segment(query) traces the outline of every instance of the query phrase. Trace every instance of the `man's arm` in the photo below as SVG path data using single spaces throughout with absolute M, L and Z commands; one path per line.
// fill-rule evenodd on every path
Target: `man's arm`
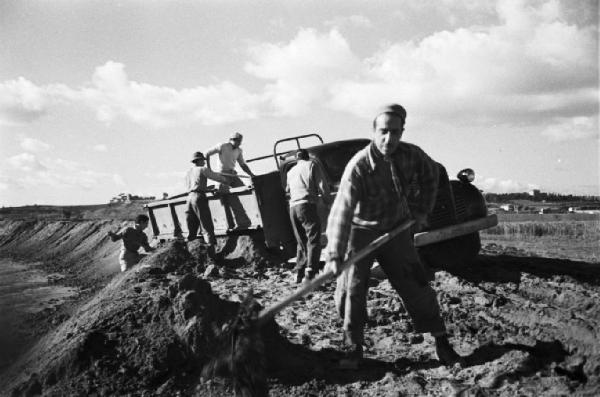
M 204 168 L 203 168 L 201 172 L 209 179 L 225 184 L 229 185 L 229 179 L 221 174 L 217 173 L 213 171 L 210 168 L 206 167 Z
M 210 157 L 214 155 L 215 154 L 220 153 L 221 145 L 219 144 L 214 147 L 207 150 L 205 154 L 207 167 L 210 169 L 211 169 L 210 161 Z
M 326 232 L 328 241 L 327 247 L 325 251 L 328 270 L 336 274 L 339 274 L 341 264 L 344 259 L 350 235 L 352 220 L 359 197 L 360 193 L 358 186 L 358 177 L 352 168 L 346 168 L 328 218 L 327 228 Z
M 246 163 L 243 157 L 241 150 L 240 149 L 240 153 L 238 157 L 237 161 L 240 166 L 241 169 L 245 172 L 251 177 L 255 177 L 255 176 L 250 169 Z
M 107 235 L 111 240 L 111 241 L 115 242 L 121 239 L 123 236 L 124 229 L 123 229 L 116 233 L 112 231 L 108 231 L 107 234 Z
M 155 250 L 155 248 L 151 247 L 149 244 L 147 236 L 145 233 L 143 233 L 144 237 L 143 236 L 142 246 L 146 252 L 151 252 Z

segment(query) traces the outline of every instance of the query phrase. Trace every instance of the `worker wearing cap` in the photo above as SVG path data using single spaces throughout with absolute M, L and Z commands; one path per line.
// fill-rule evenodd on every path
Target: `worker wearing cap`
M 378 113 L 373 122 L 372 142 L 353 157 L 345 168 L 336 197 L 329 215 L 327 227 L 326 269 L 340 275 L 342 260 L 370 244 L 374 240 L 408 219 L 414 219 L 416 231 L 427 225 L 427 216 L 434 208 L 439 175 L 438 166 L 420 147 L 400 141 L 404 130 L 406 111 L 402 106 L 395 104 L 384 108 Z M 435 338 L 437 356 L 443 364 L 451 364 L 461 359 L 449 343 L 444 322 L 441 317 L 435 292 L 429 284 L 429 280 L 414 246 L 412 232 L 406 230 L 362 260 L 351 266 L 338 278 L 335 294 L 336 309 L 343 320 L 343 326 L 346 355 L 339 365 L 356 369 L 362 357 L 369 274 L 373 260 L 377 259 L 393 287 L 401 297 L 413 323 L 415 332 L 430 332 Z M 418 184 L 419 203 L 410 209 L 406 199 L 408 186 L 407 181 Z
M 237 176 L 236 163 L 240 165 L 240 168 L 253 178 L 255 176 L 250 169 L 244 160 L 241 145 L 243 137 L 239 132 L 231 134 L 228 142 L 220 143 L 206 151 L 207 166 L 211 169 L 210 157 L 218 153 L 221 166 L 220 173 L 226 176 L 227 180 L 226 184 L 220 184 L 219 191 L 223 193 L 229 193 L 231 188 L 244 186 L 242 180 Z M 235 223 L 238 228 L 248 227 L 251 223 L 241 203 L 238 198 L 229 196 L 227 202 L 233 212 L 235 219 Z M 233 225 L 233 220 L 230 213 L 226 211 L 229 223 Z
M 325 204 L 330 204 L 330 189 L 322 174 L 321 170 L 314 162 L 310 160 L 308 151 L 304 149 L 299 149 L 296 154 L 297 163 L 287 172 L 286 191 L 289 195 L 290 218 L 297 243 L 296 268 L 296 283 L 309 281 L 314 278 L 318 271 L 321 251 L 321 225 L 317 210 L 317 204 L 320 195 Z
M 223 183 L 227 183 L 229 179 L 219 174 L 214 172 L 205 165 L 205 155 L 201 152 L 195 152 L 191 161 L 195 165 L 188 170 L 185 179 L 186 187 L 188 194 L 186 213 L 186 221 L 189 233 L 188 236 L 188 242 L 197 238 L 198 227 L 200 226 L 206 243 L 209 245 L 208 253 L 210 257 L 214 257 L 216 241 L 213 224 L 206 194 L 209 190 L 207 186 L 207 180 L 210 179 Z

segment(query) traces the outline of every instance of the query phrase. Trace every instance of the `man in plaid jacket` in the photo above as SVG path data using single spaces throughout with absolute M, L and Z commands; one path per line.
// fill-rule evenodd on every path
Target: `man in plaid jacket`
M 408 219 L 414 219 L 416 231 L 424 227 L 427 221 L 427 215 L 433 210 L 438 184 L 438 166 L 426 153 L 417 146 L 400 141 L 404 130 L 406 111 L 402 106 L 395 104 L 383 108 L 374 120 L 372 142 L 353 157 L 346 166 L 337 194 L 328 218 L 326 258 L 328 269 L 339 275 L 343 260 L 366 246 L 380 236 Z M 356 368 L 361 360 L 366 318 L 366 301 L 370 271 L 373 261 L 377 259 L 393 287 L 400 296 L 417 332 L 430 332 L 435 338 L 437 355 L 441 362 L 447 365 L 459 361 L 460 357 L 450 345 L 435 293 L 431 286 L 414 246 L 412 231 L 403 232 L 365 259 L 353 265 L 338 278 L 335 295 L 336 308 L 343 321 L 344 339 L 348 355 L 340 363 L 341 367 Z M 409 208 L 406 198 L 409 181 L 417 181 L 419 204 Z

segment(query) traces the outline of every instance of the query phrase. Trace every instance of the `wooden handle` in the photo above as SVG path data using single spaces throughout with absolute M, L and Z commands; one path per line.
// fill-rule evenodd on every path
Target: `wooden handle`
M 261 311 L 257 319 L 259 326 L 263 324 L 272 318 L 278 313 L 295 301 L 322 285 L 328 281 L 337 277 L 333 272 L 326 272 L 298 288 L 296 291 L 281 301 Z M 414 220 L 409 220 L 404 222 L 392 230 L 380 236 L 343 263 L 340 270 L 340 274 L 349 267 L 364 258 L 396 236 L 401 232 L 407 229 L 414 224 Z

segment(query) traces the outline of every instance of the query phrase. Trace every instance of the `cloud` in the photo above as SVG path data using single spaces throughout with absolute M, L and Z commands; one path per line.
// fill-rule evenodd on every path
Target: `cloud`
M 108 149 L 107 145 L 103 144 L 97 144 L 93 146 L 92 145 L 92 150 L 98 152 L 107 152 L 108 150 Z
M 551 141 L 559 142 L 563 141 L 581 139 L 596 136 L 597 138 L 599 134 L 598 129 L 598 117 L 573 117 L 571 118 L 565 118 L 558 120 L 556 124 L 548 125 L 541 133 L 542 135 L 549 137 Z
M 245 66 L 245 71 L 256 77 L 270 81 L 264 88 L 264 94 L 266 98 L 278 114 L 288 116 L 301 114 L 307 111 L 312 104 L 328 97 L 332 88 L 350 78 L 359 71 L 360 61 L 352 52 L 346 39 L 335 29 L 323 34 L 319 33 L 313 29 L 302 29 L 288 44 L 273 44 L 269 43 L 255 44 L 248 49 L 251 59 Z
M 372 24 L 371 20 L 365 16 L 361 15 L 351 15 L 349 16 L 339 16 L 332 19 L 324 22 L 324 25 L 335 28 L 339 28 L 347 26 L 351 27 L 366 28 L 371 28 Z
M 119 118 L 127 119 L 144 126 L 152 128 L 159 128 L 196 122 L 206 125 L 214 125 L 256 118 L 263 100 L 261 95 L 253 94 L 232 82 L 224 81 L 211 85 L 180 89 L 159 86 L 130 80 L 125 71 L 125 66 L 117 62 L 109 61 L 95 69 L 91 81 L 80 88 L 73 88 L 60 84 L 37 86 L 23 78 L 0 83 L 0 123 L 13 125 L 31 122 L 37 119 L 47 112 L 51 106 L 61 103 L 82 104 L 92 109 L 100 121 L 108 124 Z
M 261 98 L 228 81 L 224 81 L 214 85 L 177 90 L 172 88 L 155 86 L 130 80 L 125 72 L 125 65 L 110 61 L 95 70 L 91 84 L 76 92 L 71 93 L 72 99 L 80 101 L 95 110 L 98 119 L 109 124 L 120 116 L 142 125 L 154 128 L 160 128 L 183 123 L 199 122 L 206 125 L 212 125 L 256 118 L 258 106 L 261 102 Z
M 498 13 L 502 24 L 486 27 L 460 28 L 453 31 L 436 32 L 418 41 L 391 43 L 367 60 L 362 77 L 339 86 L 333 98 L 335 108 L 366 116 L 375 103 L 398 101 L 417 111 L 423 117 L 451 120 L 458 117 L 469 120 L 517 122 L 546 115 L 559 116 L 573 116 L 573 112 L 582 111 L 589 115 L 597 107 L 598 57 L 594 26 L 580 27 L 566 24 L 560 17 L 560 10 L 549 6 L 536 9 L 518 2 L 500 2 Z
M 446 0 L 441 8 L 452 13 L 459 27 L 434 32 L 424 37 L 380 43 L 373 53 L 365 57 L 359 57 L 337 27 L 350 24 L 368 26 L 370 20 L 360 15 L 337 17 L 325 23 L 332 28 L 327 32 L 304 28 L 286 42 L 256 42 L 249 44 L 243 71 L 260 82 L 254 92 L 225 79 L 209 85 L 178 89 L 136 81 L 128 76 L 122 63 L 109 61 L 95 69 L 90 81 L 77 88 L 57 84 L 38 87 L 23 78 L 0 83 L 0 123 L 30 122 L 40 117 L 58 102 L 82 104 L 90 108 L 101 122 L 110 123 L 122 118 L 153 129 L 196 123 L 215 125 L 253 119 L 266 116 L 297 116 L 320 108 L 331 109 L 371 119 L 375 108 L 385 102 L 400 102 L 409 109 L 409 122 L 458 123 L 486 126 L 492 124 L 529 125 L 545 131 L 544 136 L 555 137 L 557 128 L 567 121 L 596 117 L 598 110 L 598 53 L 597 22 L 592 18 L 576 18 L 598 11 L 594 3 L 559 2 L 555 0 L 529 2 L 509 0 L 498 0 L 495 10 L 474 0 L 463 2 Z M 409 3 L 412 15 L 420 10 L 422 15 L 439 6 L 431 1 L 422 7 L 416 2 Z M 464 14 L 475 9 L 478 25 L 467 25 Z
M 121 175 L 117 174 L 115 174 L 112 176 L 113 182 L 117 185 L 122 186 L 126 186 L 126 183 L 124 179 Z
M 30 153 L 21 153 L 21 154 L 10 157 L 6 160 L 8 164 L 16 170 L 28 172 L 29 171 L 42 171 L 46 169 L 46 167 L 40 163 L 36 156 Z
M 46 143 L 36 139 L 25 137 L 21 139 L 21 147 L 26 150 L 32 152 L 42 152 L 50 150 L 52 146 Z
M 24 153 L 10 157 L 6 160 L 2 171 L 6 171 L 0 181 L 9 187 L 22 188 L 39 188 L 42 186 L 46 186 L 54 188 L 61 188 L 72 187 L 86 189 L 92 189 L 112 178 L 114 176 L 104 172 L 100 172 L 89 169 L 84 164 L 70 160 L 49 158 L 39 159 L 36 155 L 29 153 Z M 8 175 L 9 171 L 18 172 L 14 175 Z
M 37 87 L 36 85 L 22 77 L 17 78 L 19 79 L 6 81 L 0 83 L 0 124 L 11 125 L 27 123 L 36 120 L 46 113 L 47 103 L 46 94 L 43 88 Z
M 538 185 L 511 180 L 501 180 L 497 178 L 489 177 L 485 178 L 482 178 L 482 181 L 477 180 L 477 186 L 485 192 L 494 193 L 509 193 L 526 192 L 530 191 L 534 189 L 539 189 Z

